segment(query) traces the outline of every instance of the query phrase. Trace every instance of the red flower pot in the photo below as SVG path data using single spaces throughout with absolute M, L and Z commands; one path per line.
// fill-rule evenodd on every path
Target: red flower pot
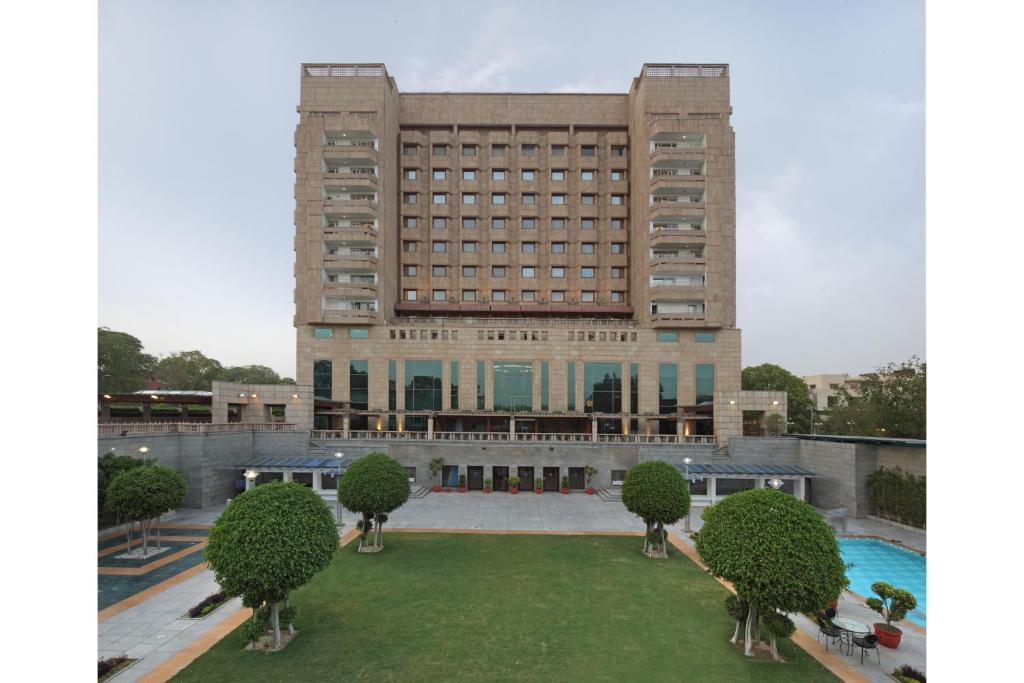
M 440 492 L 441 490 L 441 486 L 439 485 L 434 485 L 433 487 L 433 491 L 436 492 Z
M 519 489 L 517 488 L 519 487 L 511 487 L 510 492 L 512 494 L 517 494 Z
M 466 492 L 466 488 L 464 487 L 459 487 L 458 490 L 459 493 L 464 493 Z
M 535 490 L 536 494 L 539 495 L 543 493 L 543 489 L 542 488 L 538 488 L 536 489 Z
M 453 490 L 449 487 L 446 487 L 444 490 L 445 492 L 449 493 Z
M 564 494 L 569 494 L 570 491 L 569 488 L 562 488 L 561 491 Z
M 595 493 L 595 489 L 591 487 L 589 487 L 586 489 L 586 493 L 589 495 L 594 495 Z
M 484 491 L 485 493 L 489 493 L 492 492 L 492 488 L 490 487 L 485 487 Z
M 875 634 L 878 636 L 880 645 L 894 649 L 898 648 L 901 641 L 902 631 L 896 627 L 888 625 L 884 623 L 873 624 Z

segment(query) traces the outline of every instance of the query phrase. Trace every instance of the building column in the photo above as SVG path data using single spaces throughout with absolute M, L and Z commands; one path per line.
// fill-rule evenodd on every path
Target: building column
M 345 414 L 342 418 L 342 424 L 343 438 L 347 439 L 350 435 L 350 414 Z
M 151 408 L 150 404 L 142 404 L 142 410 L 143 422 L 151 422 L 152 419 Z
M 510 416 L 509 429 L 509 437 L 510 441 L 515 441 L 515 419 L 514 415 Z
M 708 482 L 707 493 L 709 497 L 712 505 L 717 502 L 717 478 L 713 476 L 708 476 Z
M 800 500 L 805 500 L 805 493 L 806 477 L 800 477 L 795 480 L 794 489 L 795 496 Z
M 428 415 L 427 420 L 427 439 L 432 441 L 434 432 L 434 419 L 432 415 Z
M 621 418 L 621 432 L 623 435 L 627 435 L 631 432 L 629 431 L 630 427 L 630 418 L 626 417 Z
M 319 492 L 322 486 L 321 472 L 318 470 L 314 470 L 312 474 L 312 484 L 314 491 Z
M 685 439 L 684 436 L 684 430 L 685 424 L 683 419 L 677 419 L 677 435 L 676 433 L 678 443 L 684 443 Z
M 110 404 L 105 402 L 100 404 L 100 423 L 110 423 L 112 418 L 111 417 L 111 411 Z
M 292 472 L 288 470 L 287 470 L 283 472 L 283 481 L 286 482 L 291 482 L 292 480 Z
M 591 439 L 593 442 L 597 442 L 598 432 L 598 425 L 596 417 L 591 417 Z

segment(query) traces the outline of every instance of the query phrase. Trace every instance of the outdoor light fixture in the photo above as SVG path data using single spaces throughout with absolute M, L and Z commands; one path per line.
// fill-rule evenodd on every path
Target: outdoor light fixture
M 143 446 L 138 449 L 141 454 L 145 455 L 149 450 L 147 446 Z
M 340 534 L 341 527 L 343 526 L 342 521 L 342 511 L 340 500 L 340 496 L 336 494 L 336 522 Z M 343 452 L 335 452 L 334 456 L 337 461 L 338 467 L 338 471 L 337 476 L 340 481 L 343 455 Z
M 243 398 L 245 397 L 245 393 L 239 393 L 238 396 L 239 398 Z
M 112 396 L 109 394 L 105 394 L 102 396 L 106 399 L 112 399 Z
M 160 398 L 157 395 L 153 394 L 150 397 L 155 400 L 157 400 Z
M 774 406 L 776 406 L 780 403 L 776 400 L 772 402 L 773 407 Z
M 259 472 L 251 469 L 245 472 L 244 476 L 246 480 L 246 491 L 251 490 L 255 485 L 255 481 L 259 475 Z
M 298 399 L 299 397 L 299 395 L 297 394 L 293 394 L 293 399 Z
M 769 481 L 769 485 L 775 490 L 780 490 L 783 485 L 783 481 L 777 478 L 774 478 Z
M 258 398 L 257 394 L 254 393 L 249 397 L 254 398 Z
M 735 400 L 730 400 L 729 403 L 731 405 L 735 405 Z

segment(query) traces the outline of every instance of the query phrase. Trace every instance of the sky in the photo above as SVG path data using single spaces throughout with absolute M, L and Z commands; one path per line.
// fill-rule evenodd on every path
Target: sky
M 644 62 L 729 63 L 737 164 L 737 325 L 743 330 L 742 365 L 776 363 L 797 374 L 860 372 L 925 353 L 925 169 L 924 2 L 915 1 L 608 2 L 274 2 L 99 0 L 99 325 L 133 333 L 154 356 L 196 348 L 228 365 L 266 364 L 286 376 L 296 376 L 293 289 L 294 134 L 301 62 L 383 62 L 401 91 L 626 92 Z

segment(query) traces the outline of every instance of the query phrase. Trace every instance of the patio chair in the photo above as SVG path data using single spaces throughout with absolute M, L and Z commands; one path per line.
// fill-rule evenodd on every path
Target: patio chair
M 854 636 L 852 639 L 852 644 L 860 648 L 861 658 L 861 664 L 863 664 L 864 658 L 864 651 L 874 649 L 878 658 L 878 664 L 881 665 L 880 660 L 880 656 L 877 645 L 879 640 L 878 636 L 872 633 L 861 636 Z M 852 645 L 851 647 L 851 655 L 852 653 Z
M 837 641 L 841 648 L 845 641 L 844 637 L 844 633 L 841 629 L 834 625 L 825 617 L 819 616 L 817 619 L 817 624 L 819 628 L 818 635 L 819 642 L 821 642 L 821 635 L 825 636 L 826 651 L 828 651 L 829 643 L 835 644 Z M 835 614 L 833 609 L 833 616 Z

